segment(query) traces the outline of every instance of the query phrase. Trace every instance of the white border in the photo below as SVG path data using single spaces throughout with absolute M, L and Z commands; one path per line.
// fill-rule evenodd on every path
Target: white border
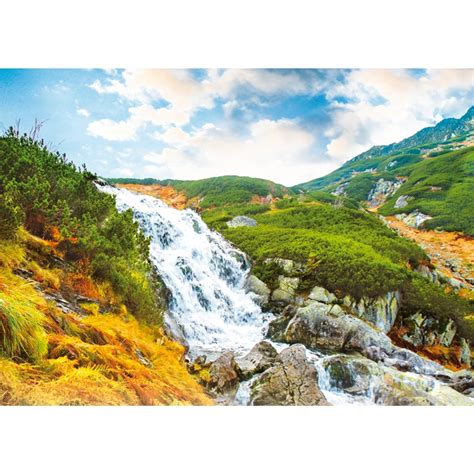
M 35 1 L 16 0 L 1 6 L 0 67 L 409 67 L 472 67 L 472 3 L 464 0 L 436 1 L 338 0 L 318 1 L 216 0 L 166 1 L 47 0 Z M 190 473 L 277 473 L 281 472 L 364 473 L 468 472 L 471 463 L 473 408 L 280 408 L 221 407 L 211 408 L 0 408 L 0 470 L 7 473 L 134 473 L 163 472 Z

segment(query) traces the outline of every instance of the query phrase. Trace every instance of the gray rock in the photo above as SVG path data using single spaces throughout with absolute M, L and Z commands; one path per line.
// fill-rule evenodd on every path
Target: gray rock
M 285 333 L 287 326 L 291 319 L 295 316 L 297 309 L 294 305 L 287 305 L 281 313 L 281 314 L 272 320 L 269 324 L 267 333 L 267 337 L 277 342 L 286 342 Z
M 419 228 L 423 223 L 432 218 L 431 216 L 424 214 L 418 210 L 414 210 L 409 214 L 398 214 L 394 216 L 401 220 L 407 225 L 414 228 Z
M 317 371 L 313 364 L 307 360 L 305 347 L 300 344 L 296 344 L 284 349 L 277 357 L 274 366 L 268 369 L 255 380 L 251 387 L 250 403 L 253 405 L 281 405 L 285 406 L 294 405 L 328 405 L 327 401 L 317 385 Z
M 272 345 L 272 344 L 266 341 L 261 341 L 253 347 L 251 351 L 246 356 L 235 359 L 236 368 L 241 380 L 246 380 L 250 378 L 255 374 L 263 372 L 272 366 L 278 354 L 277 350 Z
M 407 195 L 403 195 L 399 197 L 398 197 L 394 205 L 395 210 L 396 209 L 400 209 L 406 207 L 408 204 L 409 200 L 413 199 L 413 197 Z
M 293 260 L 280 258 L 268 258 L 264 260 L 264 264 L 267 265 L 271 264 L 275 264 L 282 270 L 284 274 L 289 275 L 290 275 L 295 271 L 301 268 L 301 265 L 297 264 Z
M 471 367 L 471 351 L 470 346 L 467 340 L 461 337 L 460 341 L 460 345 L 461 349 L 460 358 L 461 363 L 469 367 Z
M 237 373 L 235 360 L 233 352 L 226 352 L 220 356 L 210 365 L 209 370 L 210 379 L 207 386 L 216 393 L 223 394 L 236 390 L 239 383 L 239 377 Z
M 244 226 L 245 227 L 253 227 L 257 226 L 257 222 L 255 219 L 247 217 L 248 216 L 236 216 L 231 220 L 227 222 L 227 226 L 231 228 Z
M 359 317 L 373 324 L 387 334 L 395 322 L 400 306 L 400 293 L 397 291 L 387 293 L 386 295 L 375 299 L 362 298 L 360 301 L 356 302 L 350 298 L 346 297 L 344 301 L 346 305 L 350 307 Z
M 315 301 L 326 303 L 332 303 L 337 300 L 336 296 L 331 293 L 323 287 L 315 286 L 311 291 L 309 295 L 308 294 L 308 299 Z
M 300 279 L 295 277 L 289 277 L 281 276 L 281 274 L 278 278 L 279 285 L 279 289 L 294 296 L 300 282 Z
M 453 340 L 456 333 L 456 327 L 453 320 L 450 319 L 446 325 L 444 331 L 440 334 L 439 338 L 440 344 L 445 345 L 443 346 L 449 347 L 451 344 Z
M 380 330 L 360 319 L 346 313 L 335 316 L 331 314 L 329 306 L 321 303 L 314 303 L 303 308 L 299 308 L 287 327 L 284 336 L 287 343 L 301 343 L 310 349 L 321 350 L 332 350 L 345 353 L 359 353 L 376 362 L 381 362 L 388 366 L 427 375 L 449 377 L 452 373 L 438 364 L 422 357 L 411 351 L 395 346 L 387 335 Z
M 244 288 L 249 291 L 257 295 L 259 303 L 264 305 L 268 304 L 271 291 L 266 284 L 254 275 L 249 275 L 246 281 Z
M 273 291 L 271 298 L 272 302 L 283 304 L 287 304 L 292 303 L 295 301 L 295 296 L 285 291 L 280 289 L 277 289 Z
M 386 180 L 381 177 L 376 183 L 369 193 L 368 198 L 368 202 L 369 206 L 373 207 L 378 206 L 384 203 L 388 197 L 392 196 L 398 189 L 401 186 L 402 182 L 401 180 L 395 181 Z

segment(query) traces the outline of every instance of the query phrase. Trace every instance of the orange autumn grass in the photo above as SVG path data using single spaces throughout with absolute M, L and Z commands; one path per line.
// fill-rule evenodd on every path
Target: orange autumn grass
M 21 244 L 6 244 L 0 241 L 0 405 L 208 405 L 212 403 L 197 380 L 189 374 L 183 361 L 184 350 L 182 346 L 167 338 L 160 327 L 149 325 L 135 319 L 123 305 L 104 313 L 104 308 L 94 304 L 84 305 L 84 315 L 59 310 L 53 300 L 48 302 L 43 291 L 56 291 L 57 281 L 50 275 L 59 276 L 61 283 L 78 280 L 77 275 L 71 278 L 41 266 L 35 261 L 33 277 L 37 282 L 30 282 L 12 273 L 14 267 L 31 268 L 31 263 Z M 87 280 L 87 292 L 102 294 L 100 290 L 90 288 L 91 280 Z

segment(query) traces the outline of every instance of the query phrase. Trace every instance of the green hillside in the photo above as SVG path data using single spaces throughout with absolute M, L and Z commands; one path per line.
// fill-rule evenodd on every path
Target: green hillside
M 474 107 L 471 107 L 465 115 L 459 119 L 447 119 L 435 126 L 424 129 L 412 136 L 392 145 L 375 147 L 347 162 L 342 167 L 326 176 L 294 187 L 295 191 L 310 193 L 319 190 L 340 195 L 362 204 L 366 204 L 377 185 L 394 184 L 399 187 L 385 196 L 387 201 L 379 211 L 384 215 L 407 213 L 417 210 L 433 218 L 424 223 L 425 227 L 459 231 L 474 236 L 473 199 L 474 175 Z M 394 206 L 400 196 L 406 196 L 409 203 L 405 206 Z
M 189 198 L 200 197 L 200 207 L 205 208 L 217 206 L 249 203 L 255 195 L 264 198 L 271 194 L 274 197 L 281 198 L 285 195 L 292 192 L 287 188 L 271 181 L 257 178 L 234 176 L 222 176 L 198 180 L 157 180 L 152 178 L 142 179 L 125 179 L 127 178 L 108 179 L 109 182 L 119 184 L 136 184 L 149 185 L 154 184 L 171 186 L 178 191 L 183 192 Z

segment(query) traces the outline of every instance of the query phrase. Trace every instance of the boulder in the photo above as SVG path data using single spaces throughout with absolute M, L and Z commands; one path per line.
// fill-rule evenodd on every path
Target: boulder
M 445 347 L 449 347 L 451 344 L 453 340 L 456 333 L 456 325 L 455 325 L 453 320 L 449 319 L 449 320 L 444 329 L 440 334 L 439 337 L 440 344 L 444 345 Z
M 266 284 L 254 275 L 249 275 L 245 283 L 244 288 L 248 291 L 254 293 L 257 297 L 259 303 L 263 305 L 267 305 L 268 304 L 271 291 Z
M 288 277 L 280 275 L 278 278 L 279 287 L 273 291 L 271 298 L 272 301 L 281 304 L 285 304 L 292 303 L 296 301 L 296 291 L 298 287 L 300 282 L 299 278 L 293 277 Z
M 246 380 L 250 378 L 255 374 L 263 372 L 272 366 L 278 354 L 277 350 L 267 341 L 261 341 L 253 347 L 251 351 L 246 356 L 235 359 L 236 368 L 241 380 Z
M 283 310 L 280 315 L 271 320 L 269 324 L 267 333 L 267 337 L 277 342 L 286 342 L 285 333 L 287 326 L 291 319 L 295 316 L 297 309 L 294 305 L 288 305 Z
M 403 370 L 408 370 L 416 373 L 441 377 L 450 377 L 453 373 L 434 362 L 424 358 L 411 351 L 395 346 L 387 335 L 372 325 L 354 316 L 344 313 L 337 316 L 331 314 L 329 306 L 316 302 L 303 308 L 299 308 L 287 327 L 284 336 L 287 343 L 303 343 L 308 349 L 321 350 L 330 350 L 346 353 L 358 353 L 373 361 Z
M 326 303 L 332 303 L 336 301 L 337 299 L 335 295 L 331 293 L 323 287 L 315 286 L 311 291 L 309 295 L 308 294 L 308 299 L 315 301 Z
M 281 274 L 278 278 L 279 285 L 279 289 L 286 292 L 293 296 L 294 296 L 300 282 L 300 279 L 295 277 L 289 277 L 281 276 Z
M 257 226 L 257 222 L 255 219 L 247 217 L 248 216 L 236 216 L 231 220 L 227 222 L 227 226 L 231 228 L 244 226 L 245 227 L 253 227 Z
M 328 405 L 327 401 L 317 385 L 317 371 L 313 364 L 307 360 L 305 347 L 300 344 L 296 344 L 284 349 L 276 358 L 274 366 L 268 369 L 256 379 L 251 386 L 250 401 L 251 405 L 281 405 L 285 406 L 294 405 Z
M 236 365 L 233 352 L 226 352 L 219 357 L 209 366 L 209 380 L 207 384 L 210 389 L 217 393 L 222 394 L 236 390 L 239 383 L 239 377 L 236 370 Z
M 293 303 L 295 300 L 295 296 L 285 291 L 280 289 L 277 289 L 273 291 L 271 298 L 272 302 L 274 302 L 278 304 L 286 304 Z

